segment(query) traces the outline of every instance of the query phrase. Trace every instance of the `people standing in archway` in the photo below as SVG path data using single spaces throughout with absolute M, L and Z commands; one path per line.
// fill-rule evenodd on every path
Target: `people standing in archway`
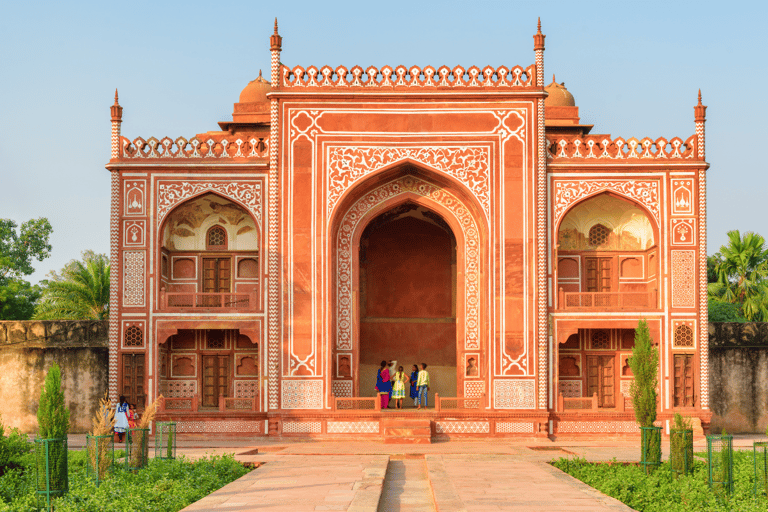
M 421 409 L 422 403 L 426 409 L 428 406 L 428 394 L 430 382 L 429 375 L 427 371 L 426 372 L 427 364 L 425 363 L 421 363 L 421 371 L 419 371 L 417 379 L 418 392 L 417 403 L 417 409 Z
M 403 399 L 405 395 L 405 383 L 408 378 L 404 371 L 404 367 L 400 366 L 392 378 L 392 397 L 395 401 L 395 405 L 397 409 L 402 409 L 403 403 Z
M 387 366 L 387 361 L 381 361 L 381 365 L 377 372 L 377 376 L 376 389 L 380 397 L 381 405 L 381 409 L 386 409 L 388 406 L 391 389 L 390 375 Z
M 414 402 L 414 406 L 418 405 L 418 388 L 417 384 L 418 372 L 418 365 L 414 363 L 410 376 L 410 398 L 412 398 Z

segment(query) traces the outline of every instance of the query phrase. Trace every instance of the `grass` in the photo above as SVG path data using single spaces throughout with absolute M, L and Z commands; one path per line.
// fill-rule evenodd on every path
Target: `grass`
M 768 510 L 768 500 L 765 496 L 755 497 L 753 493 L 754 479 L 752 450 L 734 451 L 733 464 L 734 492 L 730 497 L 722 492 L 709 489 L 707 464 L 697 458 L 693 466 L 693 473 L 689 476 L 678 476 L 672 471 L 669 462 L 663 462 L 657 471 L 646 475 L 642 467 L 634 464 L 626 464 L 614 461 L 606 463 L 590 463 L 583 459 L 560 458 L 550 463 L 556 467 L 589 485 L 639 511 L 644 512 L 736 511 L 741 512 L 764 511 Z
M 246 474 L 249 470 L 235 460 L 232 455 L 213 456 L 193 461 L 181 457 L 174 460 L 151 459 L 145 468 L 137 471 L 127 471 L 119 463 L 98 487 L 92 478 L 86 477 L 86 451 L 69 451 L 69 472 L 70 492 L 54 501 L 54 510 L 64 512 L 98 512 L 106 510 L 132 512 L 144 511 L 175 512 Z M 0 477 L 0 512 L 11 511 L 27 511 L 35 509 L 36 500 L 33 487 L 34 475 L 33 457 L 29 454 L 23 456 L 16 467 L 10 468 Z M 116 451 L 116 458 L 125 456 L 122 451 Z

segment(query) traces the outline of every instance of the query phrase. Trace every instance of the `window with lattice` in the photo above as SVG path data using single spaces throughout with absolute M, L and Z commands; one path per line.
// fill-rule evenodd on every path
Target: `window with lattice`
M 609 236 L 611 232 L 607 227 L 601 224 L 595 224 L 589 231 L 589 245 L 597 247 L 608 243 Z
M 610 335 L 608 331 L 604 330 L 598 330 L 593 332 L 592 337 L 592 349 L 610 349 Z
M 124 347 L 141 347 L 144 345 L 143 338 L 143 333 L 141 329 L 137 326 L 130 326 L 125 330 L 124 337 Z
M 219 226 L 214 226 L 209 230 L 207 234 L 207 238 L 206 242 L 209 249 L 225 249 L 227 245 L 227 241 L 226 232 L 223 227 Z
M 223 330 L 209 330 L 207 334 L 207 345 L 206 345 L 208 349 L 225 349 L 225 334 Z
M 693 330 L 687 325 L 679 325 L 675 330 L 674 335 L 673 346 L 676 348 L 690 348 L 694 347 L 694 337 Z

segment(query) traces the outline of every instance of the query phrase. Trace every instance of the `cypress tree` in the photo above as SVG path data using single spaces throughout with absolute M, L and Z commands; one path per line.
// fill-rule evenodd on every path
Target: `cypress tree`
M 53 363 L 48 372 L 45 381 L 44 386 L 41 393 L 37 415 L 39 427 L 38 432 L 38 437 L 45 439 L 66 437 L 69 427 L 69 411 L 65 404 L 65 399 L 64 394 L 61 388 L 61 370 L 57 363 Z
M 657 348 L 653 346 L 646 320 L 640 320 L 635 335 L 635 344 L 631 355 L 627 360 L 634 375 L 634 379 L 629 387 L 637 423 L 642 427 L 652 427 L 656 419 L 658 397 L 656 389 L 658 384 L 657 380 L 658 374 L 659 356 Z

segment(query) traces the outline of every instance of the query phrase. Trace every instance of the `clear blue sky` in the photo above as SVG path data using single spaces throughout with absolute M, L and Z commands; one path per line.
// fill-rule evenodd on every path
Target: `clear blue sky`
M 626 137 L 687 137 L 694 133 L 693 108 L 700 87 L 707 111 L 707 157 L 709 164 L 709 253 L 717 251 L 729 229 L 752 230 L 768 236 L 768 174 L 766 154 L 768 110 L 768 58 L 765 22 L 768 8 L 764 2 L 543 2 L 483 1 L 295 2 L 287 1 L 225 2 L 5 2 L 0 13 L 0 217 L 21 221 L 45 215 L 54 227 L 52 257 L 36 265 L 33 283 L 87 249 L 109 253 L 109 174 L 104 168 L 110 149 L 109 109 L 117 86 L 124 109 L 123 134 L 129 137 L 191 136 L 217 127 L 216 122 L 228 118 L 242 88 L 262 70 L 269 70 L 269 36 L 277 16 L 283 41 L 282 61 L 289 65 L 433 65 L 527 65 L 534 62 L 532 35 L 539 15 L 546 38 L 545 71 L 548 82 L 553 71 L 575 96 L 583 122 L 596 124 L 594 132 Z

